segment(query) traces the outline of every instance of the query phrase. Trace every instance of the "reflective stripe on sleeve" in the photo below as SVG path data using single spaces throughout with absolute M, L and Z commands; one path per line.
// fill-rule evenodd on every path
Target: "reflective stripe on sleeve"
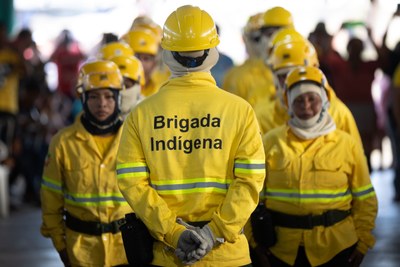
M 265 174 L 265 161 L 261 160 L 236 160 L 235 162 L 234 169 L 234 173 L 237 174 Z
M 352 190 L 352 194 L 353 198 L 359 199 L 361 200 L 375 195 L 375 192 L 373 187 L 372 184 L 368 184 L 368 185 L 355 189 Z
M 134 177 L 149 177 L 149 170 L 147 166 L 147 164 L 141 162 L 139 163 L 130 163 L 118 164 L 116 170 L 118 179 Z
M 63 194 L 62 189 L 61 183 L 59 182 L 43 176 L 42 178 L 42 182 L 41 184 L 42 188 L 59 194 Z

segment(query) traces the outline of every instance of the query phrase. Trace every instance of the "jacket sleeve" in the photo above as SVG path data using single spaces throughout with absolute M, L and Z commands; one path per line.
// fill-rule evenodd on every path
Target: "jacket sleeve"
M 234 167 L 234 177 L 233 181 L 230 185 L 224 201 L 215 212 L 209 225 L 216 237 L 221 237 L 229 242 L 233 242 L 241 232 L 251 214 L 257 206 L 259 199 L 259 192 L 261 191 L 265 177 L 265 156 L 261 136 L 255 115 L 253 110 L 250 108 L 245 120 L 241 138 L 238 148 L 236 152 Z
M 183 226 L 176 223 L 176 215 L 169 208 L 167 204 L 157 193 L 151 186 L 149 179 L 149 170 L 141 144 L 137 126 L 131 113 L 125 122 L 117 155 L 117 171 L 118 185 L 124 197 L 138 216 L 145 224 L 152 234 L 156 239 L 163 242 L 172 247 L 176 248 L 180 234 L 187 229 Z
M 59 143 L 59 139 L 56 136 L 51 142 L 44 167 L 43 176 L 41 187 L 42 219 L 41 232 L 43 236 L 50 237 L 56 250 L 59 251 L 66 247 L 65 240 L 65 228 L 63 220 L 63 216 L 64 200 L 62 186 L 63 186 L 62 177 L 62 158 L 57 147 Z
M 375 221 L 377 214 L 377 199 L 369 174 L 369 172 L 365 156 L 361 148 L 355 143 L 353 147 L 354 160 L 353 173 L 351 177 L 350 184 L 353 199 L 352 206 L 352 214 L 357 234 L 359 241 L 356 248 L 361 252 L 365 254 L 368 249 L 372 248 L 375 242 L 375 239 L 372 232 L 375 226 Z

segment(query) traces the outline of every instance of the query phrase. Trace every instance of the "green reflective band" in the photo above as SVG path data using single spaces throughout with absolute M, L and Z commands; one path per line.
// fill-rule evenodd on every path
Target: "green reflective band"
M 50 179 L 46 177 L 44 177 L 42 178 L 42 182 L 41 184 L 43 188 L 47 189 L 56 193 L 62 194 L 62 187 L 60 182 Z
M 149 170 L 146 164 L 144 163 L 128 163 L 124 164 L 118 164 L 117 167 L 117 178 L 119 179 L 123 178 L 136 177 L 148 177 L 149 175 Z

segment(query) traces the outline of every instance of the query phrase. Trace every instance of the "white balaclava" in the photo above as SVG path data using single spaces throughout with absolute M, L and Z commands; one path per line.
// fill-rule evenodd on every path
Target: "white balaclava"
M 288 92 L 288 110 L 290 117 L 290 119 L 288 123 L 295 135 L 302 139 L 312 139 L 322 135 L 325 135 L 332 131 L 336 129 L 335 123 L 327 111 L 329 107 L 329 101 L 325 89 L 313 83 L 302 82 L 296 85 Z M 299 96 L 305 93 L 309 93 L 310 92 L 316 93 L 322 100 L 322 106 L 320 111 L 313 117 L 309 119 L 305 120 L 300 119 L 294 114 L 292 106 L 295 99 Z
M 190 68 L 184 66 L 175 59 L 171 51 L 163 50 L 163 61 L 169 68 L 171 72 L 171 77 L 169 78 L 174 78 L 183 76 L 193 72 L 206 72 L 210 73 L 211 68 L 216 64 L 219 58 L 219 54 L 216 48 L 209 48 L 208 56 L 204 60 L 202 64 L 196 67 Z M 179 55 L 185 57 L 190 57 L 195 58 L 203 56 L 205 52 L 205 49 L 200 51 L 184 52 L 179 52 Z
M 121 97 L 121 105 L 120 109 L 121 111 L 121 115 L 125 118 L 132 108 L 135 107 L 141 98 L 141 88 L 140 84 L 136 83 L 136 84 L 129 88 L 120 91 Z

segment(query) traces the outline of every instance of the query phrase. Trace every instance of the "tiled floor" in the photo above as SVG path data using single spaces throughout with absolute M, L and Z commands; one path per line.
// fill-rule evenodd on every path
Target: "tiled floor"
M 39 230 L 41 219 L 40 209 L 34 207 L 24 206 L 25 207 L 11 213 L 9 218 L 0 219 L 0 267 L 55 267 L 62 266 L 55 251 L 52 247 L 50 240 L 44 238 L 40 235 Z M 400 204 L 396 204 L 392 202 L 393 193 L 392 188 L 392 171 L 374 172 L 372 178 L 379 200 L 379 212 L 375 232 L 377 241 L 374 249 L 368 253 L 362 265 L 364 267 L 400 267 Z

